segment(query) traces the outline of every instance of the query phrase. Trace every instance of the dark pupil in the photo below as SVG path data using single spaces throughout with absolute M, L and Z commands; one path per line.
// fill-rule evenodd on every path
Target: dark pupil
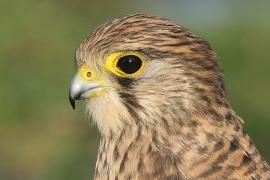
M 129 55 L 122 57 L 118 60 L 117 65 L 117 67 L 125 73 L 128 74 L 132 74 L 138 71 L 142 65 L 142 62 L 140 58 L 136 56 L 132 55 Z

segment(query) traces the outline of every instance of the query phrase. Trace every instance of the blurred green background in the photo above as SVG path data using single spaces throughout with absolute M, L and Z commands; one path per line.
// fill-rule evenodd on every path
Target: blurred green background
M 225 73 L 225 81 L 228 94 L 235 111 L 245 120 L 245 128 L 253 139 L 257 147 L 267 160 L 270 161 L 270 115 L 269 111 L 270 93 L 270 60 L 269 56 L 270 38 L 270 1 L 235 0 L 210 0 L 200 1 L 188 0 L 184 1 L 176 0 L 167 1 L 157 0 L 117 1 L 91 0 L 26 0 L 22 1 L 14 0 L 0 0 L 0 7 L 0 102 L 0 179 L 54 180 L 69 179 L 92 179 L 93 175 L 99 136 L 96 127 L 91 125 L 91 122 L 84 113 L 82 105 L 74 112 L 68 102 L 68 88 L 70 79 L 75 71 L 74 56 L 75 49 L 87 34 L 100 24 L 120 16 L 138 12 L 143 12 L 168 18 L 186 27 L 209 42 L 219 55 L 221 65 Z

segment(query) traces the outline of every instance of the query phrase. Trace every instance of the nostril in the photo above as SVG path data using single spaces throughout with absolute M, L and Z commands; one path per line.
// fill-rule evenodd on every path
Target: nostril
M 86 74 L 86 76 L 90 78 L 92 75 L 92 74 L 89 70 Z

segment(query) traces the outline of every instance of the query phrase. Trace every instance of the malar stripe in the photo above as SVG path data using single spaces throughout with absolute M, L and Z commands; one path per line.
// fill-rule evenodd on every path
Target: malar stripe
M 120 85 L 121 85 L 125 88 L 129 88 L 133 85 L 134 81 L 133 79 L 125 78 L 121 77 L 117 77 L 116 79 Z
M 134 108 L 134 109 L 143 110 L 143 107 L 139 104 L 137 99 L 135 95 L 128 93 L 124 92 L 120 92 L 120 96 L 125 102 L 125 104 L 128 104 Z
M 140 119 L 138 114 L 137 111 L 137 110 L 142 109 L 142 105 L 141 107 L 137 102 L 137 100 L 133 97 L 130 96 L 132 95 L 122 92 L 120 92 L 120 97 L 122 98 L 122 102 L 123 102 L 128 111 L 131 116 L 136 121 L 134 122 L 139 123 L 139 119 Z
M 139 124 L 139 116 L 136 111 L 137 110 L 133 110 L 135 109 L 128 104 L 126 102 L 125 105 L 126 106 L 129 113 L 130 113 L 131 117 L 133 117 L 133 118 L 137 124 L 138 122 Z

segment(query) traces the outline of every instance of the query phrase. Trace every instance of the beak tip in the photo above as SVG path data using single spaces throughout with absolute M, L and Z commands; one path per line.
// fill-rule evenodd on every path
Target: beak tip
M 71 97 L 69 97 L 69 100 L 71 105 L 74 110 L 75 110 L 75 99 Z

